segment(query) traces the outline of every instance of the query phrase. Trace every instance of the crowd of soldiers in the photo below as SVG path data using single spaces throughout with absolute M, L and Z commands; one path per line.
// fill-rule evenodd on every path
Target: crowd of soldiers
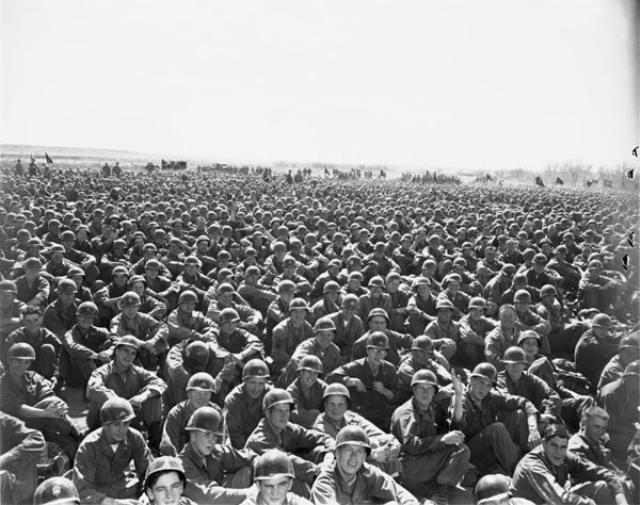
M 2 174 L 0 181 L 0 425 L 0 487 L 2 503 L 67 504 L 361 504 L 368 503 L 589 504 L 638 503 L 640 355 L 637 227 L 640 212 L 634 195 L 585 193 L 567 190 L 459 185 L 407 185 L 401 181 L 324 179 L 287 184 L 285 177 L 207 172 L 172 174 L 122 172 L 118 178 L 103 173 L 50 171 L 46 174 Z M 77 392 L 84 418 L 70 415 L 70 401 Z

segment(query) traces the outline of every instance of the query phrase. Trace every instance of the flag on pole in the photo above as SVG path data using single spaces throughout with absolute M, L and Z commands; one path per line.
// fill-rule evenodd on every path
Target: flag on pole
M 54 163 L 50 156 L 45 152 L 46 163 L 48 164 L 52 164 Z
M 32 153 L 30 155 L 30 160 L 32 164 L 33 162 L 34 164 L 35 160 Z

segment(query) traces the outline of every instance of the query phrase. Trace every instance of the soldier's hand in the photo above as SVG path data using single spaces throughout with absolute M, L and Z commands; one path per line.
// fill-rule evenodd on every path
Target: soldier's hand
M 143 393 L 140 394 L 135 396 L 129 399 L 129 401 L 131 404 L 133 408 L 137 410 L 141 408 L 143 403 L 146 399 L 146 395 Z
M 455 445 L 460 444 L 464 442 L 464 435 L 461 431 L 457 430 L 453 430 L 445 434 L 442 438 L 442 442 L 448 445 Z
M 362 381 L 358 378 L 349 378 L 347 382 L 347 386 L 350 387 L 355 387 L 357 391 L 361 392 L 365 392 L 366 391 L 366 387 Z
M 541 436 L 537 428 L 530 430 L 528 438 L 528 445 L 529 449 L 532 449 L 536 447 L 541 444 L 542 440 L 541 441 Z
M 380 463 L 384 462 L 387 458 L 387 450 L 385 445 L 379 447 L 372 450 L 371 454 L 371 458 L 375 461 Z
M 454 391 L 456 395 L 462 395 L 464 387 L 464 384 L 458 374 L 452 373 L 451 376 L 452 383 L 454 388 Z

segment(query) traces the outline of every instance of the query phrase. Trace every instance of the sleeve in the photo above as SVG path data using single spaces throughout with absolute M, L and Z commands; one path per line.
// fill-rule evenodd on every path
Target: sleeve
M 134 453 L 133 458 L 135 467 L 139 478 L 143 480 L 148 466 L 153 457 L 150 450 L 143 437 L 138 431 L 130 431 L 133 435 L 133 441 Z
M 0 468 L 3 468 L 5 462 L 13 459 L 20 459 L 27 456 L 28 454 L 41 453 L 46 446 L 45 440 L 41 432 L 27 427 L 21 420 L 9 415 L 0 416 L 2 434 L 3 450 L 7 450 L 0 457 Z
M 73 472 L 72 479 L 78 491 L 82 503 L 100 503 L 107 495 L 95 489 L 94 485 L 97 468 L 95 462 L 98 456 L 93 444 L 81 444 L 76 454 Z
M 225 401 L 225 407 L 223 411 L 224 422 L 227 428 L 231 445 L 236 448 L 243 448 L 246 442 L 246 438 L 242 430 L 243 422 L 242 416 L 239 414 L 239 410 L 236 401 L 233 397 L 228 396 Z
M 141 392 L 153 391 L 160 395 L 166 390 L 167 386 L 166 382 L 153 373 L 141 367 L 136 367 L 135 370 L 139 375 L 142 381 L 143 385 Z
M 86 390 L 89 400 L 101 404 L 103 403 L 108 399 L 118 395 L 110 388 L 106 384 L 106 379 L 109 373 L 109 365 L 103 365 L 103 366 L 93 371 L 89 379 Z
M 250 449 L 237 449 L 233 447 L 225 446 L 219 446 L 222 448 L 222 452 L 218 456 L 225 471 L 235 472 L 246 466 L 251 466 L 252 462 L 257 455 L 255 452 Z
M 533 463 L 524 468 L 522 477 L 528 484 L 537 496 L 536 503 L 561 504 L 570 503 L 574 505 L 587 505 L 592 503 L 590 500 L 582 498 L 567 491 L 560 485 L 552 474 L 540 463 Z
M 502 355 L 497 331 L 491 331 L 487 336 L 485 340 L 485 346 L 484 351 L 485 357 L 487 361 L 495 366 L 497 370 L 502 370 L 503 366 L 501 361 Z
M 322 471 L 314 483 L 311 490 L 311 501 L 316 505 L 335 505 L 338 503 L 338 499 L 335 480 L 331 472 Z
M 181 427 L 178 423 L 178 418 L 176 409 L 174 406 L 169 412 L 164 423 L 159 449 L 161 454 L 162 455 L 177 457 L 178 453 L 178 449 Z
M 85 359 L 93 359 L 97 354 L 91 349 L 75 341 L 72 330 L 68 330 L 64 335 L 64 339 L 63 343 L 69 354 L 72 358 Z

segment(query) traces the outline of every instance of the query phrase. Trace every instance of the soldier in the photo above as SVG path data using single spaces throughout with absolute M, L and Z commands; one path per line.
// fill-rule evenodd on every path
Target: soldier
M 365 333 L 363 322 L 356 313 L 358 309 L 358 296 L 351 294 L 345 294 L 342 298 L 340 310 L 326 317 L 333 322 L 336 329 L 333 343 L 338 346 L 342 363 L 349 361 L 351 358 L 353 346 L 357 339 Z
M 434 347 L 450 362 L 456 355 L 460 338 L 460 323 L 453 320 L 454 306 L 450 299 L 438 297 L 436 304 L 436 319 L 430 323 L 425 330 L 425 334 L 432 338 Z
M 130 426 L 130 421 L 136 417 L 128 400 L 118 397 L 112 397 L 103 404 L 100 410 L 100 422 L 102 426 L 87 435 L 81 443 L 76 456 L 73 471 L 73 482 L 76 484 L 82 504 L 101 505 L 110 503 L 119 504 L 118 500 L 135 499 L 140 495 L 143 479 L 152 456 L 141 433 Z M 136 479 L 131 479 L 130 471 L 132 460 L 134 464 Z
M 33 505 L 80 505 L 80 499 L 76 487 L 72 481 L 64 477 L 50 477 L 42 482 L 35 490 L 33 497 Z
M 265 315 L 270 305 L 278 296 L 267 286 L 261 284 L 259 280 L 262 273 L 258 266 L 253 265 L 246 268 L 244 272 L 244 279 L 238 287 L 237 292 L 253 308 L 259 311 L 261 315 Z M 246 250 L 244 255 L 248 255 L 248 250 Z M 282 289 L 282 282 L 278 288 Z
M 23 263 L 24 275 L 17 278 L 15 282 L 17 290 L 17 299 L 28 305 L 39 307 L 43 310 L 47 305 L 50 293 L 50 281 L 41 274 L 42 264 L 38 258 L 31 257 L 26 259 Z
M 153 291 L 147 287 L 147 281 L 144 276 L 138 275 L 134 275 L 129 278 L 128 282 L 129 292 L 134 292 L 140 299 L 140 305 L 139 312 L 146 314 L 158 320 L 162 320 L 167 312 L 167 307 L 165 298 L 161 295 Z
M 497 325 L 496 321 L 484 316 L 486 308 L 486 301 L 481 297 L 472 297 L 469 302 L 469 312 L 460 319 L 460 337 L 459 348 L 456 356 L 464 365 L 473 367 L 483 360 L 485 338 L 489 333 L 495 329 Z
M 162 409 L 161 396 L 166 388 L 166 383 L 152 372 L 134 364 L 139 351 L 139 344 L 135 337 L 124 336 L 116 343 L 111 361 L 103 365 L 92 373 L 87 386 L 87 394 L 89 401 L 89 409 L 87 415 L 87 424 L 91 430 L 99 426 L 99 413 L 102 405 L 108 400 L 114 397 L 126 398 L 136 413 L 134 417 L 137 425 L 143 425 L 148 430 L 150 447 L 157 451 L 159 446 L 162 427 Z
M 228 283 L 221 283 L 216 289 L 216 297 L 209 300 L 207 316 L 214 321 L 219 324 L 220 315 L 222 310 L 226 308 L 234 309 L 238 313 L 240 320 L 238 325 L 240 329 L 245 330 L 255 335 L 259 335 L 262 327 L 262 316 L 259 311 L 249 306 L 236 291 L 232 284 Z
M 591 328 L 584 333 L 580 338 L 575 348 L 574 359 L 576 370 L 581 373 L 590 381 L 592 393 L 596 391 L 596 387 L 605 366 L 612 357 L 617 354 L 619 342 L 613 334 L 613 324 L 610 317 L 606 314 L 600 313 L 593 317 L 591 321 Z
M 214 322 L 206 317 L 200 312 L 195 310 L 198 299 L 197 295 L 192 291 L 186 290 L 181 293 L 178 299 L 178 308 L 172 311 L 167 318 L 166 325 L 161 330 L 162 337 L 170 347 L 189 338 L 198 338 L 209 341 L 213 341 L 218 330 L 218 325 Z
M 166 352 L 167 348 L 167 344 L 163 339 L 159 331 L 161 327 L 161 323 L 150 315 L 139 312 L 141 301 L 139 295 L 131 290 L 123 295 L 118 304 L 121 312 L 112 319 L 110 324 L 111 332 L 121 337 L 125 335 L 131 335 L 137 338 L 140 343 L 140 353 L 139 360 L 143 367 L 153 371 L 157 370 L 159 363 L 159 356 Z
M 238 449 L 243 448 L 248 437 L 253 431 L 262 417 L 262 400 L 266 392 L 266 384 L 269 377 L 269 370 L 265 362 L 255 358 L 245 364 L 242 374 L 242 383 L 234 388 L 224 400 L 224 420 L 229 434 L 229 438 L 232 446 Z
M 389 324 L 389 319 L 388 314 L 384 309 L 378 308 L 374 308 L 368 313 L 367 323 L 369 331 L 360 336 L 353 346 L 352 356 L 352 360 L 363 358 L 367 355 L 366 348 L 369 335 L 374 332 L 383 332 L 387 337 L 389 345 L 387 360 L 396 367 L 400 364 L 402 351 L 409 349 L 413 340 L 412 335 L 399 333 L 388 328 Z
M 363 429 L 357 426 L 346 426 L 340 430 L 336 438 L 335 453 L 335 462 L 328 468 L 323 470 L 314 483 L 311 493 L 312 502 L 318 505 L 354 505 L 364 503 L 392 503 L 402 505 L 418 505 L 418 500 L 398 484 L 388 475 L 381 470 L 364 462 L 371 451 L 369 438 Z
M 470 382 L 464 394 L 461 408 L 455 405 L 450 414 L 452 427 L 464 432 L 466 443 L 471 451 L 471 462 L 477 467 L 479 472 L 484 473 L 494 468 L 511 475 L 520 455 L 519 447 L 535 447 L 540 442 L 535 409 L 526 411 L 528 401 L 523 398 L 505 394 L 493 389 L 498 374 L 490 363 L 480 363 L 474 369 L 470 377 Z M 528 428 L 522 425 L 525 411 L 527 415 Z
M 511 478 L 502 474 L 488 474 L 479 479 L 475 488 L 475 496 L 477 500 L 477 505 L 536 505 L 529 500 L 522 498 L 514 498 L 509 490 L 511 483 Z
M 378 308 L 384 310 L 387 315 L 387 321 L 388 319 L 388 314 L 392 311 L 393 307 L 390 295 L 384 292 L 385 288 L 384 278 L 378 276 L 374 276 L 369 280 L 368 285 L 370 292 L 367 294 L 360 296 L 359 300 L 360 316 L 362 320 L 368 319 L 372 310 Z
M 323 394 L 327 385 L 323 380 L 319 379 L 323 372 L 323 366 L 320 358 L 314 355 L 306 355 L 298 362 L 297 369 L 298 377 L 288 386 L 287 390 L 291 395 L 295 404 L 295 408 L 291 414 L 291 421 L 305 428 L 311 428 L 322 409 Z
M 201 505 L 210 504 L 233 505 L 241 503 L 255 491 L 251 488 L 251 463 L 255 457 L 255 452 L 248 450 L 239 450 L 222 443 L 223 431 L 222 417 L 217 409 L 206 406 L 198 408 L 191 416 L 185 429 L 189 432 L 189 440 L 178 456 L 185 470 L 186 484 L 184 495 Z
M 43 314 L 43 326 L 51 331 L 61 340 L 63 340 L 65 333 L 71 329 L 76 323 L 78 304 L 75 299 L 78 289 L 74 281 L 70 279 L 61 279 L 58 283 L 56 290 L 58 297 L 55 301 L 48 305 Z
M 295 289 L 295 285 L 292 281 L 284 280 L 278 286 L 277 291 L 278 295 L 276 299 L 271 302 L 267 308 L 266 331 L 265 337 L 266 341 L 266 352 L 272 353 L 272 336 L 274 327 L 289 317 L 289 307 L 291 302 L 294 298 Z
M 117 306 L 120 299 L 128 290 L 128 285 L 129 271 L 125 266 L 119 265 L 114 267 L 111 276 L 111 282 L 101 289 L 96 292 L 94 296 L 94 302 L 98 308 L 97 323 L 101 326 L 107 327 L 112 318 L 117 314 L 118 310 Z
M 26 308 L 23 321 L 24 326 L 15 330 L 4 340 L 2 361 L 6 363 L 6 353 L 8 349 L 12 344 L 21 342 L 29 344 L 35 350 L 36 358 L 32 366 L 32 370 L 40 374 L 51 382 L 55 391 L 61 387 L 59 373 L 59 367 L 60 355 L 62 351 L 62 344 L 58 338 L 50 331 L 42 326 L 42 310 L 38 307 L 32 306 Z
M 241 505 L 311 505 L 310 501 L 291 492 L 294 480 L 294 470 L 290 458 L 284 453 L 278 450 L 269 450 L 257 458 L 254 463 L 254 483 L 258 490 L 257 495 L 248 497 Z
M 41 432 L 27 427 L 24 422 L 13 416 L 0 412 L 0 472 L 0 495 L 4 501 L 17 504 L 30 502 L 37 484 L 38 474 L 36 465 L 43 451 L 47 446 L 44 438 Z
M 511 305 L 505 304 L 500 307 L 499 312 L 499 325 L 487 335 L 485 339 L 485 349 L 484 347 L 485 360 L 490 363 L 498 370 L 502 370 L 502 356 L 507 348 L 517 344 L 520 331 L 516 326 L 516 315 L 515 308 Z
M 339 299 L 340 287 L 338 283 L 334 281 L 327 281 L 322 288 L 322 299 L 318 300 L 310 309 L 311 317 L 311 323 L 313 323 L 322 317 L 327 316 L 339 311 Z
M 607 384 L 621 378 L 627 365 L 633 361 L 640 359 L 640 333 L 637 331 L 623 337 L 620 341 L 618 348 L 618 353 L 610 359 L 603 369 L 596 389 L 601 390 Z
M 513 475 L 511 491 L 514 496 L 526 498 L 536 503 L 569 503 L 579 505 L 590 505 L 615 503 L 619 505 L 628 505 L 621 482 L 613 473 L 567 452 L 569 433 L 563 425 L 551 425 L 546 429 L 543 443 L 532 450 L 520 460 Z
M 277 324 L 273 329 L 272 345 L 271 356 L 273 361 L 272 368 L 276 375 L 280 375 L 290 362 L 292 355 L 300 343 L 313 336 L 313 329 L 310 323 L 305 319 L 309 312 L 308 304 L 301 298 L 294 298 L 289 304 L 288 311 L 289 317 Z M 292 376 L 290 380 L 294 380 Z
M 73 386 L 85 387 L 90 376 L 98 366 L 109 361 L 114 347 L 115 339 L 107 329 L 95 326 L 94 321 L 98 313 L 98 307 L 92 302 L 82 302 L 77 309 L 77 322 L 64 336 L 65 353 L 61 363 L 61 373 L 67 384 Z
M 17 288 L 15 282 L 8 280 L 2 280 L 0 283 L 0 339 L 2 340 L 13 331 L 22 325 L 23 313 L 26 308 L 26 304 L 17 299 Z
M 148 466 L 143 487 L 145 494 L 139 501 L 140 505 L 196 505 L 193 501 L 183 495 L 187 483 L 184 469 L 181 461 L 177 458 L 168 456 L 165 456 L 154 459 Z
M 264 415 L 253 432 L 246 441 L 245 448 L 253 450 L 260 455 L 270 449 L 276 448 L 289 453 L 294 469 L 294 479 L 293 488 L 295 493 L 305 497 L 309 496 L 309 489 L 320 470 L 319 463 L 333 452 L 334 442 L 330 437 L 314 430 L 309 430 L 289 421 L 291 411 L 295 404 L 290 394 L 284 390 L 275 388 L 267 392 L 263 398 L 263 409 Z
M 385 360 L 389 346 L 389 340 L 384 332 L 373 332 L 368 336 L 366 349 L 367 357 L 352 361 L 338 368 L 327 376 L 327 383 L 339 382 L 354 390 L 352 396 L 354 411 L 363 415 L 381 429 L 387 431 L 392 412 L 401 400 L 402 395 L 396 366 Z
M 191 376 L 186 386 L 186 391 L 187 399 L 182 401 L 173 407 L 169 412 L 164 421 L 162 435 L 159 450 L 160 454 L 170 456 L 177 456 L 187 442 L 188 438 L 187 433 L 186 426 L 192 414 L 200 407 L 207 406 L 217 409 L 222 412 L 218 406 L 210 401 L 212 393 L 216 391 L 216 382 L 211 375 L 205 372 L 199 372 Z
M 413 279 L 412 288 L 415 294 L 409 298 L 407 303 L 409 331 L 412 336 L 416 337 L 423 334 L 428 324 L 435 320 L 436 316 L 436 298 L 433 294 L 431 289 L 432 283 L 427 277 L 420 276 Z
M 414 339 L 410 351 L 410 355 L 404 357 L 398 369 L 398 376 L 408 395 L 410 390 L 413 377 L 416 372 L 423 369 L 427 369 L 434 373 L 440 386 L 444 386 L 451 383 L 451 375 L 449 371 L 449 365 L 445 358 L 433 348 L 433 343 L 430 337 L 423 335 Z

